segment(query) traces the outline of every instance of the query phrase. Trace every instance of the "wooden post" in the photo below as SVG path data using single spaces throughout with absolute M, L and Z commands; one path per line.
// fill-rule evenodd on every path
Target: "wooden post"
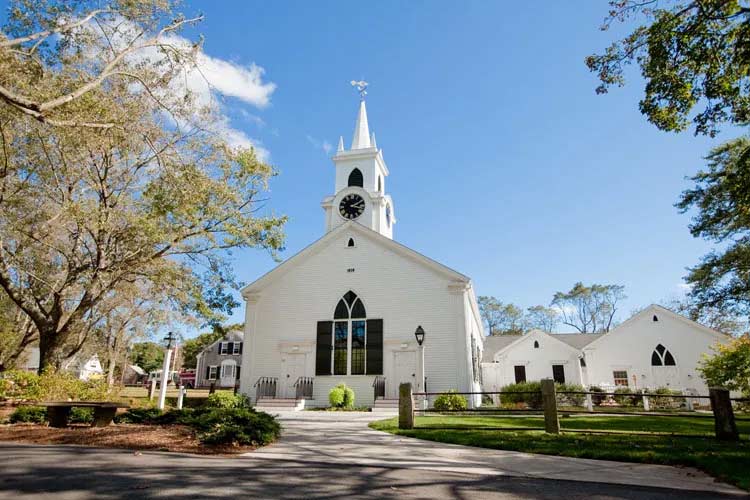
M 153 400 L 155 394 L 156 384 L 156 379 L 152 379 L 150 384 L 149 395 L 149 400 Z
M 587 411 L 593 412 L 593 401 L 591 393 L 587 393 L 585 403 Z
M 68 426 L 69 417 L 72 407 L 68 406 L 48 406 L 47 409 L 47 419 L 49 423 L 50 427 L 63 428 Z
M 555 383 L 553 379 L 543 379 L 541 382 L 541 388 L 544 412 L 545 426 L 545 432 L 553 434 L 559 434 L 560 428 L 557 409 Z
M 209 389 L 209 395 L 214 394 L 215 392 L 215 387 L 216 383 L 215 382 L 211 382 Z
M 414 409 L 413 392 L 411 383 L 402 383 L 399 387 L 399 429 L 413 429 L 414 425 Z
M 709 391 L 710 400 L 715 422 L 715 430 L 716 438 L 722 440 L 739 441 L 739 435 L 728 390 L 724 388 L 710 388 Z
M 684 391 L 681 393 L 686 396 L 685 398 L 686 410 L 691 412 L 694 411 L 693 398 L 692 400 L 691 394 L 687 393 Z
M 650 405 L 648 396 L 645 395 L 647 389 L 643 389 L 642 391 L 643 397 L 642 395 L 644 410 L 646 412 L 650 411 Z

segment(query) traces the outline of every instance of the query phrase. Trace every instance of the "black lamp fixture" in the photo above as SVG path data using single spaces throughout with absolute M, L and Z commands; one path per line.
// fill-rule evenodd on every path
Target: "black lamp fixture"
M 164 339 L 166 341 L 167 345 L 167 349 L 171 349 L 174 341 L 177 340 L 177 337 L 171 330 Z
M 424 341 L 425 333 L 424 329 L 420 326 L 418 326 L 415 332 L 415 336 L 418 344 L 420 346 L 422 345 Z

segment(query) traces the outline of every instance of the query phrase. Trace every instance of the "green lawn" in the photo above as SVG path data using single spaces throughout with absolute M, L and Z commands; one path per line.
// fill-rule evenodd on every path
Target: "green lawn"
M 451 416 L 426 416 L 416 418 L 414 430 L 398 430 L 397 417 L 370 423 L 373 429 L 421 439 L 479 447 L 574 457 L 691 466 L 701 469 L 717 478 L 750 490 L 750 421 L 738 421 L 743 440 L 739 443 L 725 443 L 713 439 L 713 420 L 709 418 L 613 416 L 578 416 L 560 419 L 562 429 L 571 431 L 555 436 L 539 431 L 498 430 L 494 428 L 543 427 L 543 417 Z M 644 434 L 644 432 L 686 434 L 695 435 L 691 437 L 675 435 Z M 611 434 L 594 434 L 579 431 L 611 431 Z

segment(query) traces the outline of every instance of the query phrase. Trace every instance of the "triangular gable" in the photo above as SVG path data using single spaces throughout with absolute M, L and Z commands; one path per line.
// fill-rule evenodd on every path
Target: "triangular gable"
M 665 314 L 670 317 L 695 328 L 715 338 L 720 341 L 727 340 L 730 336 L 707 327 L 682 315 L 674 312 L 662 306 L 655 304 L 651 304 L 643 310 L 632 316 L 628 319 L 583 348 L 585 350 L 591 349 L 611 335 L 616 333 L 628 325 L 645 316 L 656 314 Z
M 540 337 L 545 339 L 545 342 L 548 339 L 562 346 L 570 352 L 580 355 L 582 351 L 556 338 L 548 333 L 538 329 L 534 329 L 523 335 L 520 335 L 518 339 L 498 350 L 493 356 L 493 362 L 497 356 L 510 350 L 524 341 L 533 337 Z
M 295 265 L 299 265 L 320 252 L 337 239 L 340 234 L 349 231 L 354 231 L 387 248 L 397 254 L 412 260 L 449 279 L 466 283 L 470 283 L 470 278 L 401 244 L 394 241 L 354 221 L 349 221 L 332 230 L 253 282 L 244 287 L 241 291 L 242 295 L 246 296 L 259 291 L 291 270 Z

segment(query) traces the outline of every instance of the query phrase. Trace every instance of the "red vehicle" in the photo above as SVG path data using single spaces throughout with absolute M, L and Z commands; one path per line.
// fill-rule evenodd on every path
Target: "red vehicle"
M 196 379 L 196 369 L 182 369 L 178 374 L 178 380 L 179 384 L 187 388 L 191 389 L 195 387 Z

